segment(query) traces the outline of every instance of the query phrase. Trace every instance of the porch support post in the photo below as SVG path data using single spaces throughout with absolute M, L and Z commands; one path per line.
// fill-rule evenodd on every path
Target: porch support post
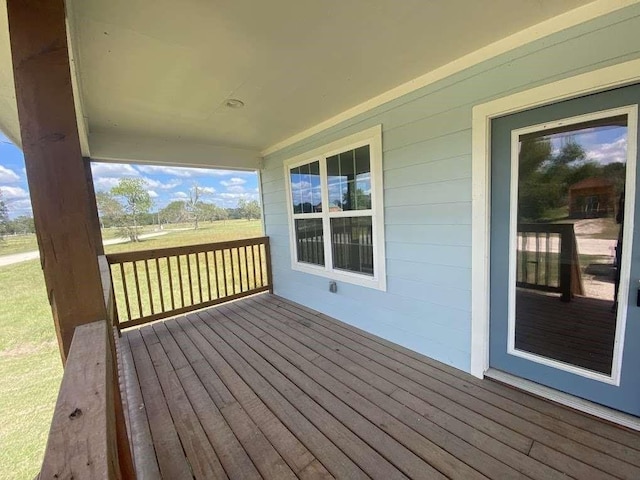
M 76 121 L 67 43 L 64 0 L 7 0 L 8 18 L 17 103 L 23 149 L 42 266 L 63 362 L 66 360 L 75 327 L 79 325 L 105 319 L 106 315 L 97 260 L 99 229 L 96 235 L 95 201 L 90 195 Z

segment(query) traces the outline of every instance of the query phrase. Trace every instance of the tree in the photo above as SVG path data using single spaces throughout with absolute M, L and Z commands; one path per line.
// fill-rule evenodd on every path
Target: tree
M 182 199 L 170 202 L 167 206 L 160 210 L 159 214 L 162 221 L 166 223 L 179 223 L 184 221 L 188 218 L 188 214 L 186 210 L 185 203 Z
M 0 240 L 2 240 L 5 234 L 8 233 L 7 230 L 9 223 L 8 207 L 4 201 L 2 196 L 2 192 L 0 189 Z
M 189 199 L 185 203 L 185 208 L 194 224 L 194 229 L 198 229 L 198 224 L 199 220 L 203 219 L 206 211 L 202 206 L 201 196 L 205 194 L 205 189 L 200 187 L 194 182 L 189 192 Z
M 260 219 L 261 215 L 261 209 L 259 204 L 257 200 L 248 201 L 244 199 L 240 199 L 238 202 L 238 209 L 242 218 L 246 218 L 247 220 L 256 219 Z
M 124 213 L 125 223 L 124 228 L 131 241 L 135 242 L 139 241 L 139 230 L 138 228 L 140 215 L 148 213 L 153 204 L 152 200 L 147 190 L 147 186 L 145 181 L 139 178 L 121 178 L 118 184 L 112 188 L 110 194 L 121 200 Z
M 35 233 L 35 228 L 34 221 L 33 217 L 29 216 L 22 215 L 12 220 L 9 220 L 7 226 L 7 231 L 4 233 L 22 234 L 22 235 Z
M 96 193 L 96 201 L 102 228 L 113 226 L 122 227 L 124 215 L 124 210 L 122 205 L 118 200 L 111 192 L 101 191 Z

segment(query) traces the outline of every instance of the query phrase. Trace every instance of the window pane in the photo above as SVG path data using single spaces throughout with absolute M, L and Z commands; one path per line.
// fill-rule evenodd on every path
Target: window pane
M 292 193 L 293 212 L 297 214 L 302 213 L 311 213 L 321 211 L 321 198 L 319 165 L 318 161 L 290 169 L 291 195 Z
M 334 268 L 370 275 L 374 273 L 373 257 L 372 230 L 372 217 L 356 217 L 354 218 L 331 218 L 331 238 L 333 257 L 333 264 Z
M 371 203 L 370 151 L 368 145 L 327 158 L 327 165 L 330 211 L 341 211 L 371 209 Z
M 322 219 L 295 219 L 295 227 L 297 251 L 297 257 L 298 261 L 318 265 L 324 266 L 324 241 Z
M 626 115 L 601 119 L 533 132 L 519 137 L 518 183 L 517 217 L 515 299 L 515 345 L 516 349 L 607 375 L 611 374 L 616 330 L 618 293 L 622 252 L 628 129 Z

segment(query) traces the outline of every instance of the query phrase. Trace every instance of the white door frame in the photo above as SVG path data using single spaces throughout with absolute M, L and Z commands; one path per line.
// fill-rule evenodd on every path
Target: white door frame
M 491 119 L 498 117 L 573 98 L 635 83 L 640 82 L 640 59 L 638 59 L 575 76 L 501 98 L 473 107 L 472 122 L 472 320 L 470 373 L 482 379 L 489 368 L 489 350 L 490 236 L 490 164 L 491 140 L 490 135 Z

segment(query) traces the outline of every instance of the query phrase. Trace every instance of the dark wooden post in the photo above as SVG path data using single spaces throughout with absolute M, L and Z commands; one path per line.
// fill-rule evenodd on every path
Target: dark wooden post
M 93 201 L 86 179 L 75 114 L 67 45 L 64 0 L 7 0 L 7 7 L 16 94 L 23 149 L 43 270 L 61 352 L 64 363 L 70 346 L 75 326 L 105 319 L 106 315 L 97 260 L 97 240 L 95 214 L 91 207 Z

